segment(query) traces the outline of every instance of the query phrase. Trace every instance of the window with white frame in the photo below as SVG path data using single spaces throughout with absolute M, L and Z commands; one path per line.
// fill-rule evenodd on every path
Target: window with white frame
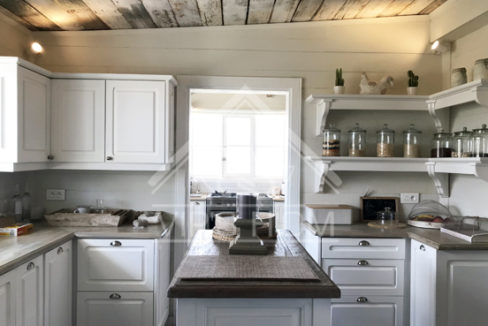
M 283 180 L 286 158 L 287 124 L 285 112 L 240 112 L 234 111 L 230 112 L 195 110 L 191 112 L 190 131 L 190 173 L 191 177 L 202 179 L 278 179 Z

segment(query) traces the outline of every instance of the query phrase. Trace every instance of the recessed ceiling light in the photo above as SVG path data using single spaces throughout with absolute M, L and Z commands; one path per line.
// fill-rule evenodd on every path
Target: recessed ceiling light
M 39 42 L 36 41 L 31 43 L 31 51 L 36 54 L 40 54 L 44 52 L 44 48 L 43 47 Z

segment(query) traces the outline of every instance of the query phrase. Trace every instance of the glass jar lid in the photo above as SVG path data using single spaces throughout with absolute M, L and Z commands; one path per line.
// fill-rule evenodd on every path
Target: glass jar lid
M 482 124 L 482 128 L 474 129 L 473 132 L 477 134 L 483 134 L 488 133 L 488 129 L 486 124 Z
M 357 124 L 356 122 L 355 127 L 348 131 L 350 133 L 366 133 L 366 130 L 361 128 L 358 122 Z
M 388 124 L 385 123 L 383 128 L 377 131 L 377 134 L 384 133 L 389 133 L 393 134 L 396 132 L 393 130 L 388 128 Z
M 445 131 L 443 130 L 438 131 L 440 132 L 434 133 L 434 138 L 438 138 L 449 137 L 451 136 L 451 133 L 447 132 L 443 132 Z
M 420 134 L 423 132 L 421 131 L 420 130 L 416 129 L 414 124 L 410 124 L 408 129 L 407 129 L 402 133 L 407 134 Z
M 454 132 L 454 135 L 457 136 L 470 136 L 474 133 L 473 132 L 468 130 L 467 127 L 463 127 L 463 130 Z
M 336 128 L 334 124 L 329 124 L 329 127 L 324 129 L 324 132 L 340 132 L 341 130 L 337 128 Z

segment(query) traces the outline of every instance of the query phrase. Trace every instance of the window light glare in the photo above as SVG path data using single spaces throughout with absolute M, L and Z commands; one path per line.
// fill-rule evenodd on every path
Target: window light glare
M 44 49 L 40 43 L 38 42 L 33 42 L 31 45 L 31 49 L 33 53 L 38 54 L 42 53 L 44 50 Z

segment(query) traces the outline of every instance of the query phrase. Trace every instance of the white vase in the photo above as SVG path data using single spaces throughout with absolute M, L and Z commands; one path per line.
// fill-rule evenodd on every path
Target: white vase
M 344 86 L 334 86 L 334 94 L 344 94 Z
M 417 93 L 417 88 L 419 87 L 407 87 L 407 94 L 410 95 L 416 95 Z
M 484 58 L 486 59 L 482 59 L 476 60 L 473 71 L 473 80 L 488 80 L 488 58 Z

